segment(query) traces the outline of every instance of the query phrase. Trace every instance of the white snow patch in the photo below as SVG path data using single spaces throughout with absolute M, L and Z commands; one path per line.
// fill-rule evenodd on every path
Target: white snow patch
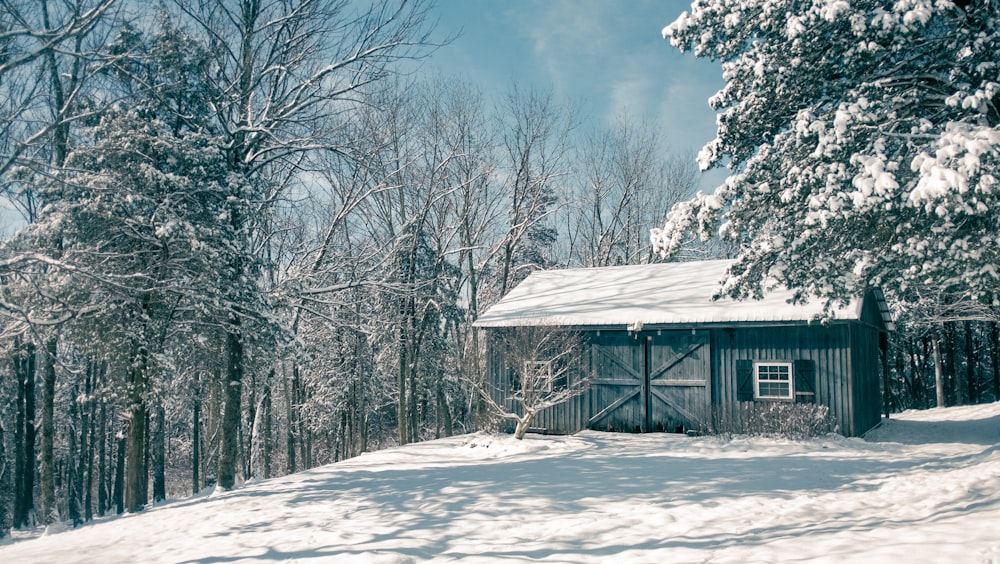
M 986 405 L 906 412 L 884 422 L 864 440 L 831 436 L 801 441 L 744 437 L 724 438 L 657 434 L 638 435 L 586 432 L 566 437 L 530 436 L 523 441 L 480 433 L 394 448 L 286 477 L 258 482 L 237 490 L 157 506 L 141 513 L 106 519 L 67 532 L 16 540 L 0 547 L 0 562 L 64 563 L 175 562 L 449 562 L 795 562 L 864 563 L 999 562 L 1000 543 L 995 532 L 1000 513 L 1000 402 Z

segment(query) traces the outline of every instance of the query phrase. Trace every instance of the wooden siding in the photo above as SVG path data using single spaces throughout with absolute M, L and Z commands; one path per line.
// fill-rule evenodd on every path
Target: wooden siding
M 878 345 L 881 322 L 877 307 L 869 321 L 803 325 L 716 327 L 708 329 L 655 330 L 636 333 L 625 331 L 588 331 L 588 347 L 581 365 L 591 376 L 592 386 L 582 395 L 538 413 L 531 428 L 548 433 L 573 433 L 586 428 L 617 431 L 673 431 L 699 427 L 697 419 L 708 415 L 711 406 L 726 406 L 738 401 L 737 361 L 811 361 L 815 369 L 815 402 L 827 406 L 837 421 L 841 434 L 858 437 L 880 421 L 880 362 Z M 510 390 L 510 372 L 494 337 L 488 352 L 488 373 L 497 401 L 502 401 L 502 390 Z
M 850 377 L 852 368 L 848 324 L 838 324 L 826 326 L 744 327 L 712 330 L 713 348 L 713 405 L 725 405 L 737 401 L 737 387 L 736 360 L 794 362 L 798 360 L 813 360 L 816 370 L 816 402 L 828 406 L 837 419 L 841 432 L 847 434 L 853 429 L 851 406 L 852 395 Z
M 859 436 L 879 423 L 881 418 L 882 397 L 880 393 L 881 371 L 881 363 L 879 347 L 879 330 L 871 325 L 851 325 L 853 373 L 853 426 L 850 436 Z

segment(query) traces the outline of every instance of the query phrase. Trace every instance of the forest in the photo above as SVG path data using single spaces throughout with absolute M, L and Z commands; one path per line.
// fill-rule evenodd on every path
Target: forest
M 0 5 L 0 193 L 20 214 L 20 221 L 4 225 L 0 247 L 0 536 L 24 528 L 142 510 L 148 504 L 307 469 L 388 447 L 492 427 L 476 391 L 481 376 L 482 342 L 472 327 L 475 317 L 535 269 L 632 264 L 689 257 L 738 257 L 738 241 L 688 236 L 671 259 L 661 255 L 649 233 L 696 190 L 695 157 L 671 150 L 668 139 L 629 115 L 604 130 L 583 130 L 571 102 L 514 83 L 496 99 L 460 80 L 411 72 L 446 40 L 422 1 L 274 0 L 174 0 L 148 5 L 115 0 L 1 0 Z M 957 311 L 953 298 L 888 289 L 898 326 L 891 339 L 886 405 L 890 411 L 1000 400 L 1000 345 L 994 308 Z

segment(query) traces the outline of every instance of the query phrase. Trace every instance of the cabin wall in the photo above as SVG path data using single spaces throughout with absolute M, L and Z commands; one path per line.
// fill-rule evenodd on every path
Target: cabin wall
M 881 419 L 882 398 L 880 393 L 881 367 L 879 345 L 879 330 L 871 326 L 859 324 L 852 324 L 851 331 L 853 371 L 854 376 L 853 397 L 853 427 L 851 436 L 858 436 L 878 424 Z
M 841 433 L 848 436 L 858 436 L 879 422 L 880 412 L 878 328 L 862 323 L 839 323 L 828 325 L 711 328 L 694 332 L 689 328 L 684 330 L 694 340 L 704 334 L 708 344 L 702 350 L 709 360 L 705 364 L 705 403 L 715 406 L 728 405 L 738 401 L 738 382 L 736 368 L 737 360 L 794 362 L 800 360 L 812 360 L 815 368 L 815 401 L 828 407 L 836 419 Z M 638 429 L 631 411 L 643 401 L 655 407 L 654 398 L 636 395 L 617 406 L 611 416 L 603 417 L 594 425 L 590 420 L 615 400 L 607 394 L 631 394 L 628 379 L 632 371 L 640 372 L 644 362 L 653 362 L 641 349 L 646 339 L 657 339 L 655 331 L 637 334 L 606 330 L 586 333 L 591 344 L 581 365 L 588 367 L 592 378 L 618 380 L 620 388 L 597 386 L 563 404 L 546 409 L 536 416 L 531 428 L 551 433 L 573 433 L 590 427 L 609 430 L 630 431 Z M 488 355 L 489 378 L 494 388 L 494 399 L 500 402 L 512 383 L 496 338 L 491 340 Z M 679 384 L 691 383 L 692 375 L 685 375 Z M 596 346 L 603 347 L 603 352 L 595 354 Z M 610 363 L 608 352 L 618 360 Z M 643 431 L 659 429 L 642 427 Z
M 738 401 L 738 383 L 736 368 L 737 360 L 794 362 L 798 360 L 812 360 L 815 367 L 816 403 L 827 406 L 837 421 L 840 433 L 849 436 L 857 436 L 878 423 L 880 399 L 878 384 L 879 367 L 877 330 L 857 323 L 841 323 L 829 325 L 725 328 L 712 330 L 713 369 L 712 404 L 723 405 Z M 859 379 L 851 375 L 863 375 Z

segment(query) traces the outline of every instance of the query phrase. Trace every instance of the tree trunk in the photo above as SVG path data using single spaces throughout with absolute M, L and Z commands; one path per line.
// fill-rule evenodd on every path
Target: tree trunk
M 309 469 L 313 467 L 312 454 L 312 433 L 306 425 L 303 418 L 300 415 L 298 419 L 299 423 L 299 430 L 301 438 L 300 443 L 300 458 L 303 469 Z
M 108 510 L 108 494 L 111 489 L 107 487 L 109 482 L 108 471 L 108 417 L 107 408 L 102 397 L 101 401 L 100 418 L 98 421 L 97 466 L 97 514 L 102 517 Z
M 124 514 L 124 483 L 125 477 L 127 428 L 125 431 L 118 434 L 115 442 L 116 448 L 116 461 L 112 500 L 117 514 Z
M 34 514 L 35 441 L 35 385 L 36 357 L 33 343 L 23 343 L 17 338 L 14 345 L 14 370 L 17 380 L 18 403 L 16 412 L 15 447 L 15 495 L 13 517 L 13 526 L 17 528 L 28 527 L 32 522 Z
M 129 423 L 125 448 L 126 470 L 124 488 L 125 486 L 125 509 L 130 512 L 136 512 L 141 511 L 147 501 L 145 456 L 147 411 L 144 403 L 138 402 L 133 397 L 133 402 L 129 412 Z
M 398 440 L 400 445 L 404 445 L 409 442 L 408 419 L 407 387 L 408 381 L 408 370 L 407 347 L 405 329 L 403 326 L 404 321 L 401 318 L 399 332 L 399 345 L 398 388 L 397 421 L 398 429 Z
M 266 384 L 264 390 L 251 411 L 249 424 L 250 428 L 249 466 L 247 474 L 253 478 L 259 480 L 265 478 L 265 472 L 264 467 L 265 463 L 263 455 L 264 429 L 264 424 L 263 420 L 265 409 L 265 403 L 267 399 Z
M 7 454 L 5 448 L 5 431 L 3 425 L 2 419 L 0 419 L 0 539 L 7 536 L 12 527 L 11 516 L 8 510 L 12 496 L 12 473 L 10 467 L 7 463 Z
M 57 347 L 58 340 L 54 337 L 50 337 L 46 343 L 45 367 L 43 371 L 41 457 L 39 475 L 42 505 L 41 521 L 45 524 L 50 524 L 59 521 L 58 511 L 55 501 L 54 463 L 53 456 L 54 432 L 54 418 L 55 370 Z
M 443 388 L 443 384 L 440 377 L 437 383 L 436 390 L 439 418 L 443 432 L 445 437 L 451 437 L 453 430 L 453 422 L 447 398 Z
M 534 418 L 527 414 L 521 417 L 523 418 L 517 420 L 517 424 L 515 428 L 514 438 L 520 441 L 524 437 L 529 428 L 532 418 Z
M 966 366 L 966 383 L 967 399 L 970 404 L 978 403 L 978 395 L 976 379 L 976 373 L 978 366 L 978 361 L 975 344 L 973 337 L 972 325 L 972 321 L 964 321 L 964 327 Z
M 218 485 L 225 490 L 230 490 L 234 487 L 236 475 L 240 418 L 240 408 L 243 372 L 243 343 L 238 320 L 235 320 L 226 335 L 227 366 L 226 370 L 225 395 L 221 428 L 218 473 Z
M 146 455 L 148 411 L 147 403 L 148 373 L 148 364 L 147 351 L 140 347 L 137 351 L 133 365 L 130 369 L 129 405 L 125 481 L 125 509 L 130 512 L 140 512 L 148 500 Z
M 941 408 L 945 407 L 944 378 L 944 370 L 941 355 L 938 335 L 935 333 L 931 340 L 935 375 L 936 399 L 937 407 Z
M 143 466 L 144 470 L 142 476 L 142 484 L 141 489 L 145 500 L 148 504 L 149 498 L 150 484 L 149 484 L 151 464 L 150 458 L 151 442 L 151 415 L 148 403 L 146 407 L 145 430 L 145 440 L 143 450 Z
M 409 380 L 408 389 L 408 410 L 409 420 L 407 425 L 409 434 L 407 443 L 413 443 L 419 441 L 419 429 L 417 403 L 416 382 L 416 365 L 415 358 L 411 358 L 408 373 Z M 416 357 L 411 352 L 411 357 Z
M 293 386 L 294 398 L 293 404 L 295 416 L 295 425 L 299 446 L 299 460 L 302 469 L 308 469 L 312 467 L 311 453 L 311 434 L 306 424 L 302 414 L 302 408 L 305 402 L 305 392 L 299 368 L 296 366 L 294 372 Z
M 223 377 L 218 367 L 209 382 L 209 403 L 206 418 L 206 435 L 203 439 L 202 468 L 203 481 L 205 486 L 214 486 L 218 481 L 218 459 L 220 439 L 224 387 Z
M 193 402 L 192 413 L 192 495 L 197 494 L 201 489 L 199 472 L 200 468 L 201 432 L 200 434 L 201 418 L 201 401 L 196 391 L 196 396 Z M 197 389 L 197 379 L 195 384 Z
M 958 377 L 958 365 L 956 341 L 956 322 L 945 322 L 945 349 L 943 357 L 945 374 L 945 379 L 946 401 L 950 405 L 960 405 L 966 403 L 964 384 L 964 380 Z
M 78 402 L 74 400 L 70 404 L 68 417 L 71 427 L 67 436 L 68 447 L 67 457 L 63 465 L 65 469 L 66 497 L 68 516 L 75 528 L 82 523 L 80 502 L 82 491 L 80 484 L 80 476 L 76 471 L 77 456 L 80 451 L 77 447 L 77 436 L 74 429 L 79 429 Z M 78 397 L 79 393 L 78 385 L 73 387 L 74 396 Z
M 271 476 L 271 466 L 273 446 L 272 443 L 272 408 L 271 387 L 275 374 L 273 368 L 269 375 L 264 389 L 262 401 L 263 403 L 262 407 L 263 413 L 260 415 L 263 417 L 262 460 L 263 479 L 269 479 Z
M 294 400 L 295 402 L 294 384 L 297 372 L 297 365 L 293 365 L 291 378 L 286 376 L 285 381 L 286 429 L 286 474 L 296 473 L 295 425 L 295 417 Z
M 94 448 L 95 437 L 94 431 L 96 415 L 95 401 L 94 397 L 100 368 L 97 362 L 90 361 L 88 365 L 87 377 L 85 381 L 85 397 L 82 409 L 83 416 L 82 435 L 82 446 L 83 450 L 80 462 L 80 474 L 84 477 L 82 485 L 84 489 L 83 497 L 84 515 L 84 521 L 91 521 L 93 517 L 93 494 Z
M 108 497 L 109 489 L 107 486 L 109 482 L 108 469 L 107 428 L 106 405 L 102 397 L 100 404 L 99 414 L 98 449 L 97 457 L 98 461 L 98 508 L 97 515 L 104 516 L 108 508 Z
M 990 329 L 991 356 L 993 376 L 992 382 L 993 392 L 993 401 L 1000 401 L 1000 325 L 996 322 L 990 322 Z
M 161 402 L 158 402 L 154 408 L 153 427 L 153 432 L 151 438 L 151 450 L 153 482 L 153 499 L 154 503 L 163 501 L 166 497 L 165 490 L 165 412 Z

